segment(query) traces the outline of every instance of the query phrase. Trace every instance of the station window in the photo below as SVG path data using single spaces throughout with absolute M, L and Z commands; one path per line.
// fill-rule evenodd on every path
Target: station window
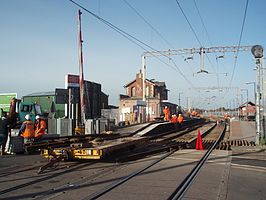
M 134 96 L 132 97 L 136 96 L 136 91 L 135 87 L 132 87 L 131 90 L 131 96 Z
M 150 97 L 150 90 L 149 86 L 146 86 L 146 96 L 149 97 Z

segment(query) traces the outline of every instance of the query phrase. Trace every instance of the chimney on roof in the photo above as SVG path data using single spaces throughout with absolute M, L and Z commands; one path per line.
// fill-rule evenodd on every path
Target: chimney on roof
M 142 72 L 141 69 L 139 73 L 137 73 L 136 77 L 137 79 L 141 79 L 142 77 Z

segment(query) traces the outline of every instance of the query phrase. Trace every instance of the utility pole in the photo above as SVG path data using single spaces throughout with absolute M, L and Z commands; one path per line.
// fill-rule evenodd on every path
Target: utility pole
M 142 59 L 142 64 L 141 62 L 142 66 L 142 92 L 143 90 L 142 95 L 143 95 L 142 98 L 145 103 L 146 101 L 146 81 L 145 83 L 146 76 L 145 78 L 146 70 L 146 58 L 143 54 Z
M 78 10 L 78 38 L 79 56 L 79 79 L 80 91 L 80 95 L 81 113 L 81 121 L 82 127 L 85 123 L 85 100 L 84 81 L 83 64 L 83 58 L 82 47 L 83 39 L 82 41 L 81 23 L 81 14 L 82 14 L 80 10 Z
M 256 144 L 260 144 L 261 141 L 262 143 L 262 139 L 260 138 L 263 138 L 261 132 L 261 123 L 260 106 L 260 70 L 261 58 L 263 58 L 263 47 L 259 45 L 256 45 L 252 47 L 251 51 L 254 57 L 255 57 L 256 63 L 257 78 L 256 79 L 257 84 L 256 85 L 256 121 L 256 137 L 255 142 Z
M 257 123 L 256 138 L 256 144 L 259 144 L 260 137 L 261 131 L 261 124 L 260 126 L 261 122 L 260 109 L 260 95 L 261 97 L 260 88 L 260 59 L 256 59 L 256 64 L 257 78 L 257 82 L 256 86 L 257 84 L 256 91 L 256 119 Z
M 263 107 L 263 121 L 262 126 L 263 124 L 261 139 L 261 144 L 266 144 L 266 122 L 265 124 L 266 116 L 266 87 L 265 72 L 265 68 L 264 57 L 262 57 L 261 60 L 262 76 L 262 99 L 263 103 L 262 101 Z
M 143 117 L 143 122 L 146 122 L 146 109 L 147 111 L 146 107 L 147 109 L 146 100 L 146 59 L 145 55 L 142 55 L 142 63 L 141 61 L 142 69 L 142 99 L 144 104 Z

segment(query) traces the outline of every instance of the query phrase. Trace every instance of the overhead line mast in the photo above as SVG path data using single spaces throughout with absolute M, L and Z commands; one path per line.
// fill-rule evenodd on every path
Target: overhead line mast
M 216 53 L 220 52 L 221 53 L 230 52 L 249 51 L 251 50 L 252 46 L 225 46 L 223 47 L 211 47 L 205 48 L 207 47 L 194 48 L 184 49 L 180 49 L 170 50 L 172 49 L 161 51 L 156 51 L 144 52 L 142 55 L 142 62 L 145 63 L 145 59 L 148 57 L 153 57 L 164 56 L 170 58 L 170 56 L 178 55 L 191 54 L 199 53 L 200 55 L 200 71 L 196 73 L 208 73 L 204 68 L 204 54 L 209 53 Z M 144 90 L 144 86 L 143 84 L 143 88 Z M 144 96 L 143 99 L 144 101 Z
M 201 61 L 200 72 L 208 72 L 204 70 L 204 63 L 203 58 L 204 60 L 204 54 L 209 53 L 216 53 L 220 52 L 221 53 L 230 52 L 249 51 L 250 51 L 252 47 L 253 46 L 249 45 L 247 46 L 230 46 L 216 47 L 212 47 L 204 48 L 206 47 L 194 48 L 181 49 L 158 51 L 154 51 L 144 52 L 142 55 L 142 71 L 143 83 L 142 87 L 143 95 L 143 101 L 146 101 L 145 90 L 146 92 L 146 85 L 144 79 L 146 71 L 146 58 L 149 57 L 156 57 L 163 56 L 169 58 L 171 57 L 169 56 L 181 55 L 190 54 L 194 54 L 199 53 Z
M 248 51 L 250 51 L 252 47 L 253 46 L 250 45 L 246 46 L 233 46 L 215 47 L 207 47 L 195 48 L 191 48 L 185 49 L 187 48 L 181 49 L 171 50 L 159 51 L 155 51 L 145 52 L 144 51 L 143 56 L 147 57 L 160 56 L 167 56 L 167 57 L 175 55 L 192 54 L 199 53 L 199 55 L 202 51 L 205 55 L 205 53 L 215 53 L 222 52 L 220 53 L 229 52 Z

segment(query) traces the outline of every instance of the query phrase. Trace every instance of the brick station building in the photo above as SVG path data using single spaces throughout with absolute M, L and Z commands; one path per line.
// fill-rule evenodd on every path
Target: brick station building
M 177 109 L 177 105 L 169 102 L 168 99 L 168 90 L 166 86 L 165 82 L 161 82 L 147 79 L 145 81 L 146 89 L 145 93 L 146 95 L 146 99 L 145 103 L 142 98 L 143 98 L 143 80 L 141 71 L 136 74 L 136 78 L 132 81 L 126 84 L 124 87 L 126 90 L 126 95 L 120 95 L 119 109 L 120 121 L 124 121 L 130 124 L 140 123 L 154 120 L 159 117 L 163 115 L 162 109 L 163 111 L 164 106 L 168 106 L 172 113 L 176 113 Z
M 243 103 L 245 104 L 240 105 L 239 110 L 239 115 L 241 116 L 238 116 L 242 119 L 251 120 L 255 120 L 256 111 L 256 107 L 254 103 L 249 101 L 250 102 Z

